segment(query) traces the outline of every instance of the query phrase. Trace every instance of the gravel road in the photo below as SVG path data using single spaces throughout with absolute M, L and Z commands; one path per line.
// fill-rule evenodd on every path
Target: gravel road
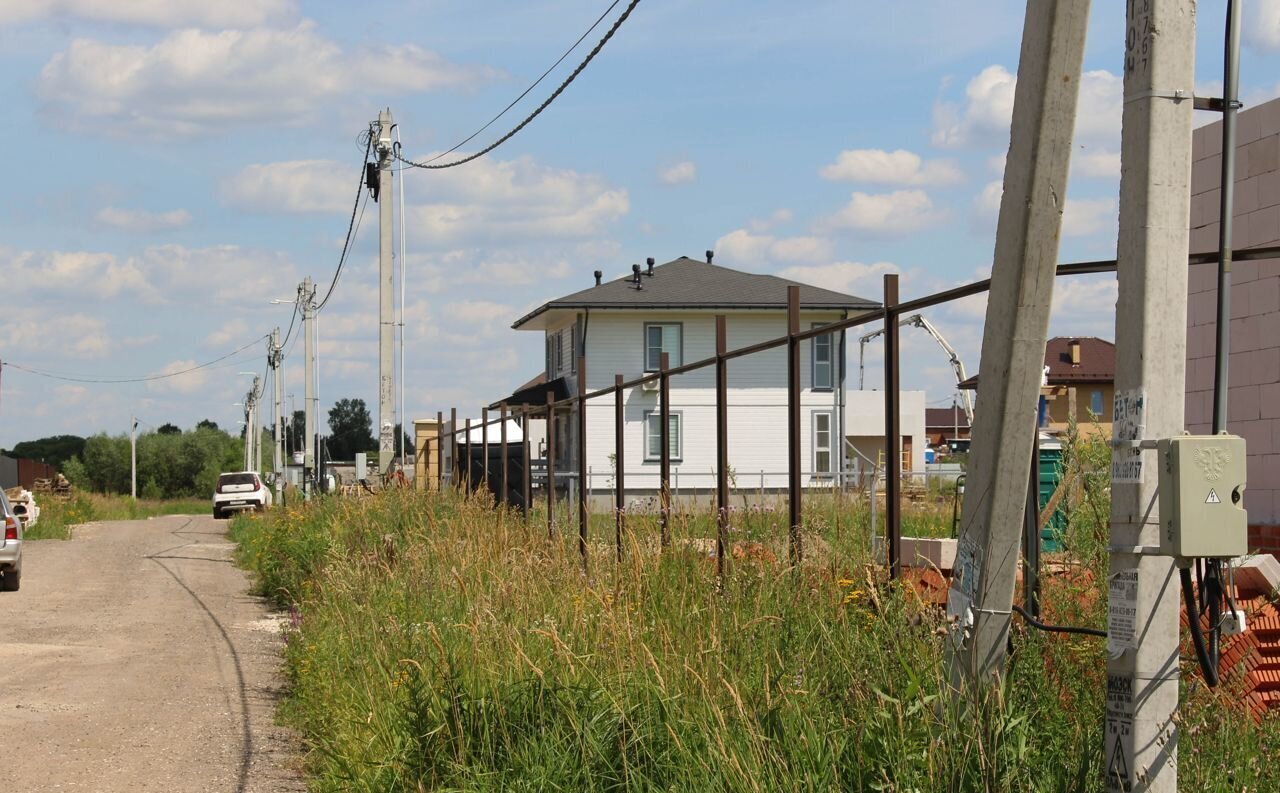
M 248 595 L 248 578 L 230 560 L 233 546 L 225 536 L 226 523 L 204 516 L 99 523 L 77 528 L 74 540 L 31 542 L 25 548 L 21 591 L 0 595 L 0 788 L 16 791 L 228 791 L 301 791 L 296 748 L 289 735 L 273 723 L 274 706 L 280 691 L 279 667 L 280 623 L 260 599 Z

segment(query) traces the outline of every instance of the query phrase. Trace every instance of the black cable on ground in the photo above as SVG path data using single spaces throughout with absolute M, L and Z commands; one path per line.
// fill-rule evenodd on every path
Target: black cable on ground
M 1191 571 L 1189 567 L 1181 567 L 1179 572 L 1191 635 L 1197 658 L 1205 679 L 1206 684 L 1210 687 L 1215 687 L 1218 682 L 1218 672 L 1215 664 L 1211 663 L 1201 627 L 1193 584 Z
M 1102 638 L 1107 638 L 1107 631 L 1099 629 L 1079 626 L 1060 626 L 1043 623 L 1033 617 L 1019 605 L 1013 603 L 1012 610 L 1017 613 L 1030 625 L 1035 629 L 1047 632 L 1092 636 Z

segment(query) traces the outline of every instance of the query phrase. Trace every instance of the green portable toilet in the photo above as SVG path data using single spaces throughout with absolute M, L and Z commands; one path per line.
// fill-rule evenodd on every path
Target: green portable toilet
M 1062 444 L 1057 440 L 1041 433 L 1039 444 L 1038 495 L 1039 510 L 1043 511 L 1056 490 L 1062 477 Z M 1060 504 L 1041 532 L 1042 551 L 1054 552 L 1063 550 L 1063 536 L 1066 526 L 1066 516 Z

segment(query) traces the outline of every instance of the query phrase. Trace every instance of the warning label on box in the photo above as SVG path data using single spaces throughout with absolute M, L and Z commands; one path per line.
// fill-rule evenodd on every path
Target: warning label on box
M 1139 389 L 1115 393 L 1114 402 L 1113 441 L 1136 442 L 1142 440 L 1145 432 L 1145 412 L 1146 404 L 1145 393 Z M 1118 483 L 1141 483 L 1143 471 L 1141 449 L 1121 447 L 1114 449 L 1112 460 L 1112 481 Z

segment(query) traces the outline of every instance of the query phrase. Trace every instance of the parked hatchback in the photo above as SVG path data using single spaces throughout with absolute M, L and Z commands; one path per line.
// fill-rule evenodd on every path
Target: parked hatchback
M 19 591 L 22 569 L 22 549 L 23 521 L 19 519 L 5 493 L 0 489 L 0 509 L 3 513 L 3 533 L 0 537 L 0 591 Z
M 217 519 L 226 517 L 229 513 L 248 510 L 263 511 L 272 504 L 272 496 L 270 491 L 255 472 L 234 472 L 220 474 L 212 501 L 212 516 Z

